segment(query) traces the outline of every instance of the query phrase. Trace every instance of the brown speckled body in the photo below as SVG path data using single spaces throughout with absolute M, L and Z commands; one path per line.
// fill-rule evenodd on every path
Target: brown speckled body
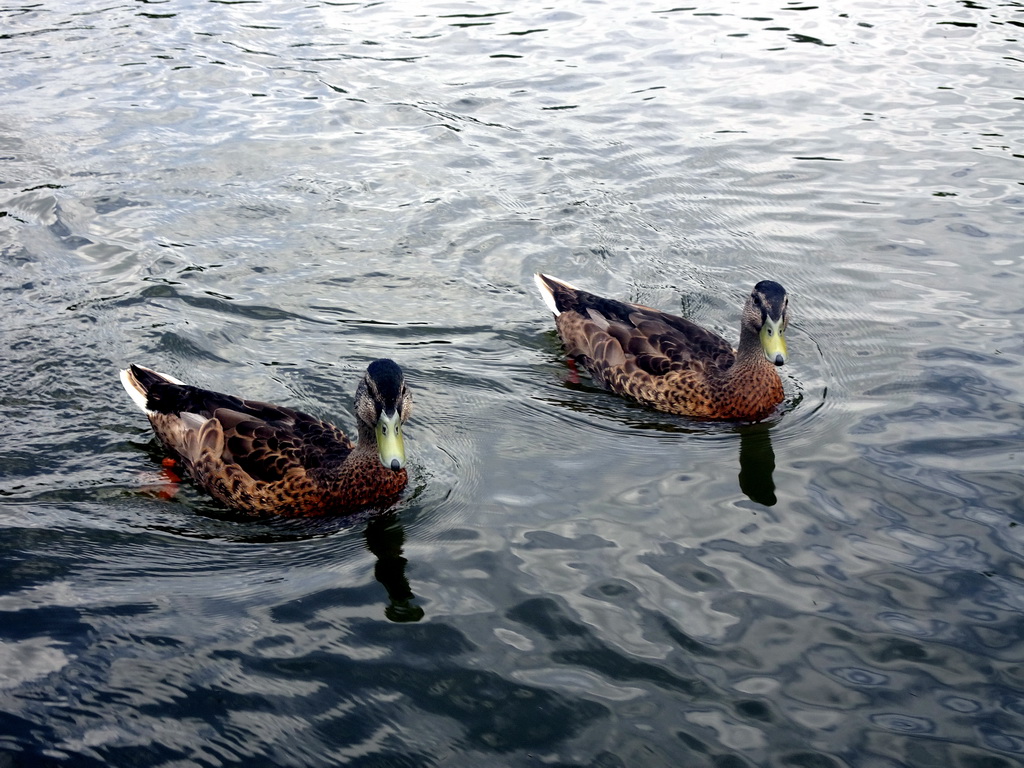
M 685 319 L 639 305 L 616 301 L 591 294 L 550 278 L 539 276 L 557 309 L 556 327 L 569 355 L 582 365 L 601 386 L 659 410 L 692 418 L 715 419 L 759 419 L 769 414 L 784 398 L 784 390 L 775 365 L 764 356 L 758 337 L 758 329 L 747 322 L 751 309 L 748 301 L 738 352 L 721 337 Z
M 304 414 L 292 412 L 301 419 L 285 423 L 290 437 L 281 438 L 280 423 L 270 425 L 244 421 L 225 428 L 225 421 L 234 421 L 223 411 L 208 420 L 197 431 L 184 428 L 180 419 L 174 415 L 156 414 L 149 417 L 155 432 L 165 446 L 176 455 L 194 482 L 227 506 L 251 515 L 309 516 L 335 513 L 393 500 L 407 485 L 407 470 L 394 471 L 383 466 L 372 449 L 360 451 L 338 428 Z M 325 451 L 299 450 L 294 441 L 316 431 Z
M 177 458 L 196 484 L 227 506 L 249 515 L 308 516 L 348 512 L 360 507 L 389 504 L 402 492 L 408 481 L 407 469 L 384 467 L 378 454 L 373 426 L 364 423 L 362 416 L 373 418 L 374 408 L 363 384 L 357 394 L 359 442 L 354 444 L 340 429 L 313 416 L 295 410 L 187 386 L 139 366 L 131 366 L 127 383 L 143 394 L 152 428 L 160 440 Z M 402 383 L 401 393 L 406 416 L 412 405 Z

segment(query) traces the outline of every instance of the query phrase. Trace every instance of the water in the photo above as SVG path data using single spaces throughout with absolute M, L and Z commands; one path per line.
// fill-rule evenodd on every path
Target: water
M 281 766 L 1013 766 L 1024 754 L 1023 318 L 1021 300 L 1024 147 L 1020 3 L 795 4 L 517 3 L 49 2 L 1 5 L 0 341 L 5 353 L 0 389 L 0 766 Z M 159 447 L 117 382 L 116 368 L 137 361 L 205 386 L 300 407 L 352 429 L 351 400 L 361 369 L 384 354 L 403 365 L 417 405 L 407 433 L 411 486 L 390 516 L 282 522 L 239 522 L 189 486 L 164 499 Z M 645 410 L 573 378 L 530 277 L 539 269 L 607 294 L 683 313 L 736 340 L 740 302 L 757 279 L 775 278 L 790 290 L 792 318 L 786 404 L 763 425 L 704 425 Z

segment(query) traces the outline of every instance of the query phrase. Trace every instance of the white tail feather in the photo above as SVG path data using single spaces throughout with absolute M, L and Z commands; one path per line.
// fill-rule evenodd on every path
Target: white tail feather
M 145 413 L 150 414 L 151 412 L 147 406 L 147 393 L 141 386 L 131 373 L 130 369 L 123 369 L 119 372 L 121 382 L 124 388 L 135 404 Z M 182 385 L 184 383 L 169 375 L 157 372 L 143 366 L 137 366 L 158 376 L 170 383 Z
M 554 296 L 550 288 L 544 280 L 549 280 L 555 282 L 575 290 L 576 287 L 565 281 L 549 276 L 536 273 L 534 279 L 537 286 L 545 303 L 555 316 L 560 314 L 555 302 Z

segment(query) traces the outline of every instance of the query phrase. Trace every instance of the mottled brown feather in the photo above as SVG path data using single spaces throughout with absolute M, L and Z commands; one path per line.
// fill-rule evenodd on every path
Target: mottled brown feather
M 757 419 L 769 414 L 785 395 L 776 367 L 762 353 L 757 335 L 759 328 L 748 327 L 756 316 L 752 297 L 744 311 L 740 349 L 737 353 L 724 338 L 685 319 L 650 308 L 597 296 L 543 275 L 538 275 L 538 285 L 550 294 L 546 299 L 556 312 L 555 324 L 568 352 L 601 386 L 662 411 L 691 417 L 713 419 Z M 784 319 L 785 307 L 783 290 L 780 311 Z
M 246 400 L 152 378 L 160 374 L 133 366 L 128 373 L 133 384 L 146 375 L 152 404 L 152 389 L 160 389 L 161 406 L 172 412 L 147 411 L 157 438 L 178 457 L 193 481 L 222 503 L 236 510 L 253 515 L 307 516 L 349 511 L 355 508 L 386 503 L 396 499 L 408 482 L 407 470 L 384 467 L 378 457 L 371 427 L 360 425 L 360 441 L 355 444 L 338 428 L 309 414 L 270 404 Z M 140 390 L 146 392 L 145 384 L 139 383 Z

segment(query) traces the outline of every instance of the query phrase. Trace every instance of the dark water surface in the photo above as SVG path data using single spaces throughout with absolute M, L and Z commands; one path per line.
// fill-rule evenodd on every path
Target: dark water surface
M 1024 53 L 1022 2 L 782 3 L 518 2 L 12 2 L 0 0 L 0 417 L 0 766 L 739 766 L 1004 768 L 1024 761 Z M 116 369 L 133 360 L 205 386 L 297 406 L 352 428 L 351 399 L 362 368 L 381 355 L 404 366 L 417 403 L 408 431 L 411 486 L 391 515 L 282 523 L 236 521 L 191 487 L 161 499 L 160 448 L 117 382 Z M 573 379 L 530 277 L 538 269 L 602 292 L 685 314 L 736 340 L 739 308 L 752 283 L 770 276 L 790 289 L 792 316 L 786 404 L 762 425 L 705 425 L 647 411 Z

